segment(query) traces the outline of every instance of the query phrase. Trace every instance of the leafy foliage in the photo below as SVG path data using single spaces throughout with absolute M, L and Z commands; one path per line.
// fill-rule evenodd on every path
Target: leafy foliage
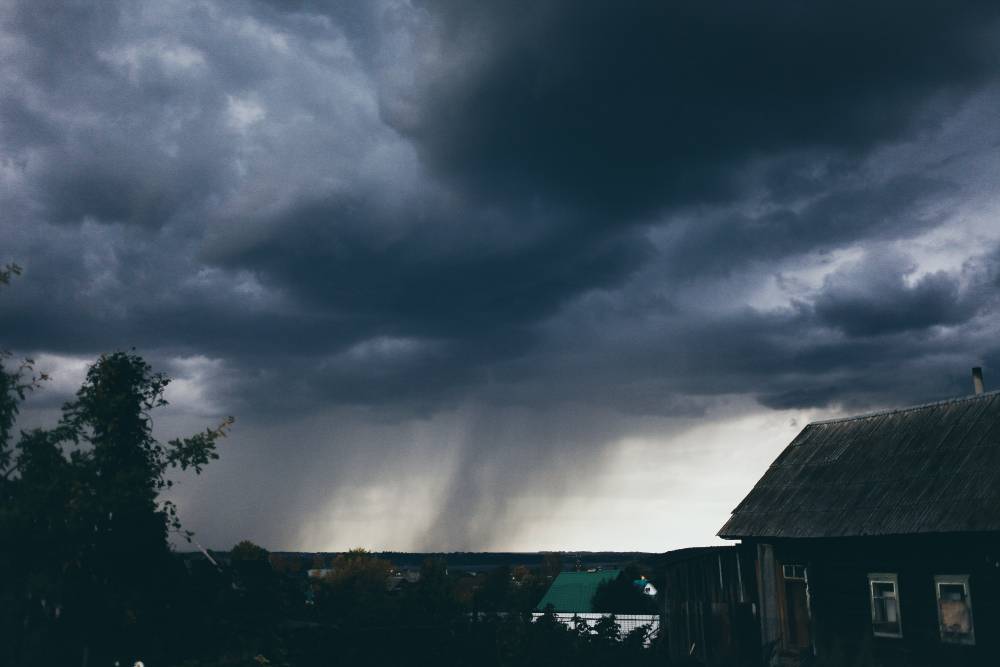
M 229 555 L 232 563 L 245 563 L 250 562 L 265 563 L 269 563 L 269 553 L 263 548 L 248 540 L 242 540 L 232 548 Z
M 162 395 L 170 379 L 161 373 L 153 373 L 151 367 L 140 357 L 131 353 L 118 352 L 103 356 L 89 369 L 85 380 L 75 399 L 63 407 L 63 416 L 58 429 L 66 441 L 87 446 L 75 452 L 77 464 L 87 469 L 95 486 L 95 497 L 102 499 L 110 513 L 117 511 L 130 515 L 142 512 L 147 516 L 157 515 L 172 530 L 182 530 L 175 506 L 170 500 L 157 503 L 157 495 L 174 483 L 166 475 L 171 468 L 192 469 L 198 474 L 209 461 L 218 458 L 215 445 L 233 423 L 233 417 L 228 417 L 219 425 L 187 438 L 175 439 L 163 444 L 153 437 L 150 411 L 168 404 Z
M 641 579 L 641 575 L 638 569 L 634 567 L 627 567 L 614 579 L 600 584 L 592 599 L 592 605 L 594 610 L 602 613 L 653 614 L 657 613 L 658 607 L 655 597 L 645 594 L 634 582 Z
M 384 616 L 387 612 L 387 579 L 392 569 L 392 564 L 371 554 L 363 549 L 354 549 L 338 556 L 333 563 L 332 572 L 321 581 L 317 595 L 317 604 L 322 612 L 324 620 L 342 626 L 353 626 L 384 622 Z
M 3 646 L 3 663 L 27 665 L 127 660 L 138 651 L 168 653 L 167 639 L 158 630 L 169 624 L 180 564 L 169 549 L 168 532 L 182 530 L 175 506 L 159 495 L 174 483 L 167 476 L 172 469 L 200 469 L 216 457 L 215 445 L 232 423 L 232 418 L 195 436 L 160 443 L 152 434 L 151 411 L 167 404 L 162 394 L 169 381 L 134 353 L 118 352 L 102 356 L 90 368 L 76 397 L 64 406 L 57 426 L 12 434 L 21 402 L 44 380 L 28 359 L 11 371 L 0 367 L 0 566 L 6 574 L 0 581 L 0 626 L 8 636 L 15 627 L 18 641 Z

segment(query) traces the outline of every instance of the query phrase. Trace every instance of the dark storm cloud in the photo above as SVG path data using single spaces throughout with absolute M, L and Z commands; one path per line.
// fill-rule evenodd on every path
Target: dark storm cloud
M 951 94 L 967 91 L 991 76 L 997 63 L 990 45 L 997 9 L 989 3 L 823 3 L 804 6 L 775 3 L 672 4 L 659 2 L 631 3 L 626 11 L 607 2 L 535 2 L 530 9 L 499 3 L 427 2 L 431 12 L 442 16 L 438 32 L 444 64 L 435 58 L 407 96 L 384 95 L 383 111 L 390 122 L 417 141 L 423 157 L 440 172 L 481 192 L 486 199 L 505 193 L 515 196 L 553 196 L 614 212 L 637 211 L 679 200 L 717 200 L 737 195 L 732 172 L 749 156 L 818 147 L 849 155 L 909 134 L 939 117 L 924 108 L 932 97 L 946 106 Z
M 963 293 L 956 277 L 941 271 L 923 276 L 911 286 L 905 283 L 907 269 L 894 266 L 892 259 L 868 263 L 851 273 L 837 272 L 826 279 L 825 289 L 814 305 L 817 316 L 825 324 L 842 330 L 850 336 L 866 336 L 925 329 L 932 326 L 952 325 L 967 321 L 982 304 L 970 299 L 968 294 Z
M 678 276 L 701 276 L 744 270 L 747 263 L 766 263 L 806 252 L 820 252 L 842 247 L 852 242 L 913 238 L 941 223 L 946 214 L 942 205 L 954 200 L 960 189 L 951 182 L 904 172 L 882 183 L 851 184 L 829 177 L 823 194 L 804 200 L 785 201 L 765 213 L 752 215 L 739 211 L 729 213 L 696 215 L 671 227 L 662 260 Z M 810 190 L 803 187 L 803 197 Z
M 733 292 L 722 309 L 686 295 L 693 287 L 689 281 L 680 282 L 670 262 L 652 263 L 618 291 L 583 300 L 554 320 L 535 353 L 494 375 L 522 388 L 522 400 L 529 404 L 554 395 L 568 401 L 591 402 L 638 414 L 696 414 L 700 399 L 729 394 L 757 396 L 767 406 L 785 408 L 836 406 L 857 410 L 877 405 L 915 403 L 967 392 L 967 367 L 981 363 L 1000 349 L 991 332 L 996 325 L 997 294 L 994 286 L 998 267 L 996 251 L 977 256 L 955 271 L 916 272 L 914 260 L 898 250 L 880 250 L 874 247 L 832 271 L 815 287 L 807 289 L 784 305 L 772 307 L 741 305 L 738 287 L 745 280 L 768 273 L 762 263 L 736 271 L 733 279 L 711 282 L 713 296 Z M 696 274 L 702 282 L 713 278 L 715 266 Z
M 540 480 L 558 487 L 557 467 L 574 451 L 592 465 L 642 420 L 697 417 L 719 396 L 746 396 L 772 408 L 895 404 L 961 392 L 967 365 L 997 363 L 995 282 L 1000 258 L 979 221 L 992 210 L 992 190 L 972 176 L 989 173 L 998 128 L 983 125 L 995 109 L 997 9 L 988 3 L 869 3 L 678 5 L 552 1 L 531 4 L 424 2 L 337 3 L 304 1 L 218 3 L 11 2 L 0 8 L 0 208 L 0 260 L 24 264 L 26 274 L 0 296 L 4 347 L 89 358 L 106 349 L 136 347 L 216 400 L 207 404 L 242 414 L 258 454 L 293 431 L 302 462 L 330 446 L 355 455 L 370 443 L 364 436 L 340 445 L 310 418 L 347 409 L 360 424 L 421 422 L 462 406 L 475 406 L 429 536 L 470 545 L 485 538 L 479 518 L 499 515 L 503 497 Z M 979 246 L 954 239 L 982 235 Z
M 281 233 L 223 258 L 233 266 L 253 268 L 291 288 L 317 306 L 365 320 L 373 330 L 394 334 L 456 337 L 518 327 L 547 317 L 567 298 L 596 286 L 612 286 L 649 255 L 650 243 L 636 234 L 602 234 L 580 229 L 557 210 L 547 216 L 531 210 L 516 210 L 499 214 L 468 209 L 427 211 L 422 207 L 391 213 L 404 220 L 382 221 L 378 210 L 366 202 L 332 202 L 300 206 L 272 227 Z M 384 229 L 405 230 L 387 236 Z M 413 217 L 421 220 L 416 226 L 408 223 Z

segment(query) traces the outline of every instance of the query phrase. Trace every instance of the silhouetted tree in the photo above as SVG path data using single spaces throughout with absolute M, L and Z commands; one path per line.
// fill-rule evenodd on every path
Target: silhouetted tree
M 166 404 L 162 394 L 169 381 L 135 354 L 120 352 L 102 356 L 91 368 L 75 398 L 64 406 L 57 427 L 22 432 L 12 445 L 11 431 L 19 402 L 38 379 L 29 376 L 30 363 L 14 371 L 4 370 L 0 401 L 0 466 L 0 567 L 5 629 L 16 628 L 20 641 L 10 646 L 13 664 L 100 663 L 135 660 L 137 650 L 167 652 L 163 628 L 173 608 L 173 582 L 181 565 L 171 554 L 167 533 L 181 530 L 175 506 L 158 495 L 172 484 L 167 474 L 173 468 L 200 470 L 216 456 L 215 445 L 233 420 L 193 436 L 162 443 L 152 436 L 151 411 Z
M 592 606 L 595 611 L 604 613 L 649 614 L 657 614 L 658 606 L 655 597 L 645 594 L 640 587 L 635 584 L 636 580 L 641 580 L 641 576 L 637 568 L 631 566 L 626 568 L 614 579 L 600 584 L 592 599 Z
M 502 565 L 487 573 L 484 584 L 475 592 L 475 606 L 480 611 L 488 612 L 511 611 L 509 604 L 512 586 L 510 566 Z
M 421 565 L 419 583 L 413 590 L 409 600 L 407 614 L 415 618 L 423 618 L 429 624 L 447 623 L 463 610 L 456 599 L 454 582 L 449 576 L 446 561 L 436 558 L 428 558 Z
M 555 552 L 545 554 L 541 568 L 541 575 L 549 579 L 553 579 L 559 575 L 563 568 L 562 558 L 560 554 Z
M 246 661 L 260 656 L 273 662 L 284 656 L 284 648 L 277 631 L 286 604 L 282 597 L 281 578 L 272 570 L 268 551 L 248 540 L 243 540 L 232 548 L 229 555 L 231 574 L 231 585 L 227 593 L 225 606 L 217 609 L 216 613 L 222 614 L 229 623 L 221 650 L 230 659 L 237 658 Z
M 364 549 L 358 548 L 337 556 L 332 565 L 332 572 L 323 578 L 317 591 L 316 602 L 317 608 L 324 619 L 342 626 L 367 626 L 384 622 L 390 603 L 387 593 L 387 578 L 392 570 L 392 563 L 377 557 Z
M 269 562 L 269 555 L 268 551 L 249 540 L 242 540 L 231 549 L 229 555 L 231 563 L 264 562 Z

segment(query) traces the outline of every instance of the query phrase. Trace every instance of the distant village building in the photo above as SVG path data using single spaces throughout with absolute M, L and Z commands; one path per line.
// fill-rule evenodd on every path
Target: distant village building
M 762 644 L 772 664 L 794 665 L 818 659 L 824 664 L 867 665 L 1000 665 L 1000 392 L 982 393 L 979 375 L 974 396 L 913 407 L 809 424 L 783 451 L 718 533 L 725 539 L 740 540 L 753 557 Z
M 334 572 L 334 568 L 312 568 L 307 570 L 307 574 L 308 578 L 313 579 L 322 579 L 327 577 Z
M 421 577 L 419 570 L 407 568 L 393 570 L 387 577 L 386 586 L 388 592 L 397 593 L 419 582 Z
M 612 581 L 618 577 L 620 570 L 592 570 L 581 572 L 561 572 L 556 578 L 537 606 L 538 611 L 533 614 L 534 619 L 542 616 L 547 607 L 551 606 L 557 620 L 572 628 L 577 619 L 584 621 L 589 627 L 594 627 L 599 620 L 612 614 L 595 612 L 591 601 L 599 586 L 603 583 Z M 660 631 L 660 616 L 653 614 L 614 614 L 623 636 L 641 626 L 650 626 L 650 639 Z
M 643 576 L 639 579 L 633 580 L 633 585 L 647 595 L 651 597 L 655 597 L 657 593 L 657 590 L 654 585 Z

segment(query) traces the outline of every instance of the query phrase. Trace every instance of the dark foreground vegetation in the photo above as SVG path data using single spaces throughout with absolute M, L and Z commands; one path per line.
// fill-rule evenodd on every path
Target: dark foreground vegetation
M 392 564 L 358 549 L 337 558 L 331 573 L 318 581 L 284 576 L 274 570 L 262 550 L 250 561 L 242 556 L 254 548 L 246 543 L 234 550 L 229 571 L 236 578 L 237 588 L 228 587 L 225 567 L 220 570 L 202 559 L 194 570 L 210 581 L 202 590 L 214 587 L 229 601 L 213 618 L 239 620 L 222 631 L 210 631 L 204 635 L 206 659 L 188 664 L 254 664 L 265 659 L 272 664 L 313 665 L 359 664 L 364 665 L 546 665 L 663 664 L 657 642 L 645 647 L 646 632 L 638 631 L 623 639 L 613 618 L 603 622 L 595 629 L 567 628 L 548 613 L 533 622 L 530 611 L 544 591 L 545 574 L 497 568 L 472 586 L 467 575 L 449 572 L 442 560 L 427 560 L 420 569 L 419 582 L 390 589 L 385 583 Z M 228 643 L 209 646 L 222 636 L 229 636 Z M 304 597 L 313 604 L 301 604 Z
M 231 418 L 190 437 L 160 443 L 152 434 L 152 414 L 165 404 L 164 390 L 170 380 L 133 353 L 118 352 L 101 356 L 90 369 L 82 386 L 49 428 L 18 430 L 18 410 L 29 393 L 44 388 L 45 377 L 35 372 L 31 360 L 17 361 L 4 352 L 0 363 L 0 665 L 33 667 L 37 665 L 128 666 L 141 659 L 148 667 L 228 665 L 624 665 L 665 664 L 658 640 L 648 644 L 642 629 L 623 638 L 612 618 L 594 628 L 562 626 L 550 613 L 533 622 L 530 612 L 561 565 L 549 558 L 537 568 L 498 568 L 475 580 L 449 572 L 442 560 L 427 560 L 411 582 L 392 577 L 393 563 L 360 550 L 341 555 L 323 577 L 310 579 L 301 572 L 290 572 L 264 550 L 246 541 L 223 557 L 181 555 L 170 549 L 170 533 L 185 535 L 174 506 L 160 495 L 171 486 L 173 469 L 199 471 L 217 456 L 216 445 L 232 423 Z M 603 595 L 603 605 L 630 605 L 627 591 L 610 587 Z M 0 285 L 7 284 L 17 267 L 0 271 Z

